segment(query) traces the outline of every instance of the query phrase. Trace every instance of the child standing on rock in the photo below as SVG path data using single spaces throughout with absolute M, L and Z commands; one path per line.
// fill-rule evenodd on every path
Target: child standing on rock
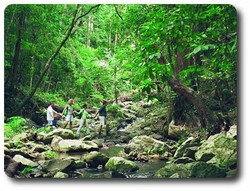
M 77 131 L 77 135 L 80 136 L 81 129 L 83 125 L 84 125 L 86 129 L 86 133 L 89 134 L 89 126 L 87 122 L 87 118 L 93 117 L 86 111 L 87 107 L 87 104 L 85 104 L 81 107 L 83 108 L 76 114 L 80 114 L 78 115 L 82 114 L 80 122 L 80 126 L 79 126 Z

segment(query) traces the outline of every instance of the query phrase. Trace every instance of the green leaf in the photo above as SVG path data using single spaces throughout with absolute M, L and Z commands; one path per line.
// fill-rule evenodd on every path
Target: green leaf
M 193 52 L 193 54 L 196 54 L 202 50 L 202 47 L 201 49 L 202 46 L 199 46 L 195 48 Z

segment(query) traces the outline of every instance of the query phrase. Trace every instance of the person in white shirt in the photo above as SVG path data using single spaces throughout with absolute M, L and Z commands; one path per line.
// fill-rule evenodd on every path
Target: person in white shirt
M 59 112 L 57 112 L 52 108 L 56 105 L 55 104 L 54 102 L 51 102 L 49 107 L 47 109 L 47 119 L 48 123 L 47 126 L 52 126 L 52 122 L 54 119 L 54 114 L 57 113 Z

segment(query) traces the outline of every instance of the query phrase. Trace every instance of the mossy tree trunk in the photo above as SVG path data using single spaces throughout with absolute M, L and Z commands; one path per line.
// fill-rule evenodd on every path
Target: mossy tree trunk
M 216 117 L 212 112 L 205 104 L 200 95 L 199 95 L 191 88 L 183 85 L 180 80 L 175 77 L 176 76 L 171 76 L 168 81 L 169 86 L 179 95 L 185 97 L 190 103 L 194 105 L 198 113 L 199 119 L 200 117 L 201 126 L 204 127 L 208 127 L 215 123 L 216 121 Z

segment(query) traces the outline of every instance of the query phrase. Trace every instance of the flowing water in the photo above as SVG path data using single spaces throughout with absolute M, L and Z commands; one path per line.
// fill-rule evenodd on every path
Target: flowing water
M 78 178 L 95 179 L 116 178 L 153 178 L 154 173 L 161 168 L 165 166 L 166 161 L 156 160 L 151 160 L 153 161 L 145 162 L 139 161 L 135 161 L 140 169 L 135 172 L 134 172 L 123 174 L 117 172 L 105 170 L 104 167 L 94 168 L 85 168 L 79 169 L 71 174 L 71 177 Z M 117 156 L 118 153 L 122 150 L 123 150 L 124 146 L 120 145 L 114 145 L 106 149 L 105 147 L 100 149 L 100 153 L 101 152 L 105 154 L 109 157 Z M 78 159 L 83 159 L 85 154 L 81 153 L 62 153 L 57 156 L 60 158 L 64 158 L 68 156 Z
M 80 178 L 94 179 L 99 178 L 99 179 L 110 178 L 153 178 L 154 175 L 156 171 L 165 166 L 166 162 L 167 161 L 156 160 L 152 160 L 148 162 L 140 161 L 135 161 L 137 164 L 139 168 L 140 169 L 134 172 L 123 174 L 117 172 L 111 171 L 106 170 L 104 167 L 94 168 L 89 168 L 77 169 L 77 171 L 73 172 L 72 171 L 71 177 Z M 120 139 L 116 140 L 105 140 L 103 144 L 103 149 L 102 147 L 99 151 L 103 153 L 109 157 L 110 158 L 116 156 L 118 156 L 118 153 L 124 149 L 125 144 L 121 144 L 119 140 Z M 81 153 L 77 152 L 79 153 L 60 153 L 58 157 L 61 158 L 74 157 L 72 158 L 83 160 L 85 154 L 87 153 Z M 118 130 L 118 134 L 122 135 L 127 133 L 126 129 L 130 128 L 131 124 L 126 124 L 124 128 Z M 144 118 L 135 118 L 137 119 L 136 120 L 132 122 L 144 120 L 142 119 Z
M 153 178 L 154 173 L 161 168 L 165 166 L 165 162 L 161 161 L 143 162 L 136 161 L 139 167 L 139 171 L 124 174 L 112 171 L 108 171 L 104 169 L 79 169 L 77 172 L 78 175 L 77 178 L 89 178 L 87 179 L 97 178 L 101 179 L 108 178 Z

